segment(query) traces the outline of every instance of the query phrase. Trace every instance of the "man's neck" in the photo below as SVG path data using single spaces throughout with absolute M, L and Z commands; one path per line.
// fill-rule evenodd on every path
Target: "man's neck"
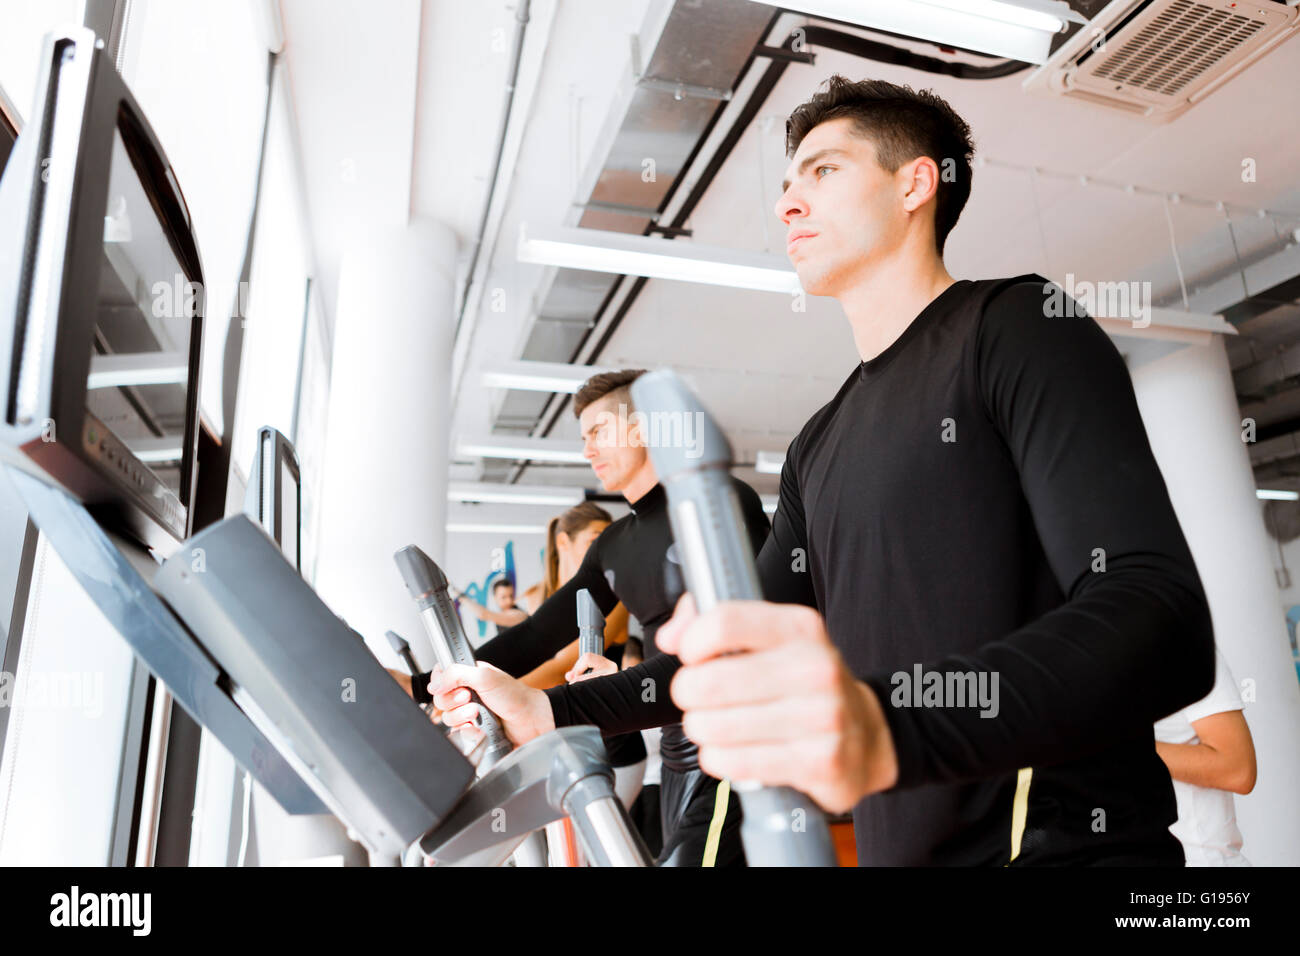
M 620 492 L 630 504 L 636 502 L 652 489 L 658 482 L 657 476 L 647 456 L 647 461 L 633 476 Z
M 898 339 L 915 318 L 936 298 L 955 281 L 937 256 L 917 257 L 901 249 L 898 255 L 878 264 L 848 289 L 836 297 L 843 308 L 851 326 L 858 353 L 863 361 L 869 361 L 883 352 Z

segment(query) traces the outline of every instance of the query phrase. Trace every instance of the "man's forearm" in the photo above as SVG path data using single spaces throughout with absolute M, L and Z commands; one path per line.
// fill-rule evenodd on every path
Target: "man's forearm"
M 661 654 L 636 666 L 620 672 L 570 685 L 553 687 L 545 692 L 550 700 L 556 726 L 567 726 L 588 723 L 599 727 L 605 734 L 626 733 L 677 723 L 681 720 L 681 710 L 672 702 L 669 689 L 672 678 L 681 665 L 675 656 Z
M 1098 752 L 1209 693 L 1214 675 L 1212 628 L 1203 594 L 1153 570 L 1116 567 L 1074 599 L 1001 640 L 984 645 L 977 653 L 918 663 L 923 673 L 938 673 L 945 684 L 953 674 L 972 674 L 990 690 L 991 706 L 918 706 L 913 691 L 895 676 L 900 673 L 912 678 L 914 663 L 900 661 L 897 673 L 867 675 L 863 680 L 877 692 L 892 734 L 899 764 L 899 786 L 976 779 L 1024 767 L 1059 763 Z

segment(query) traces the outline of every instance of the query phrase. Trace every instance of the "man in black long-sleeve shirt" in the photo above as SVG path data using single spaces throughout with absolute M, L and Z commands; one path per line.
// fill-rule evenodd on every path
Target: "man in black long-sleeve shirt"
M 684 661 L 671 690 L 704 769 L 716 775 L 798 787 L 832 810 L 852 809 L 862 864 L 1183 864 L 1181 849 L 1167 829 L 1176 817 L 1171 781 L 1154 750 L 1151 723 L 1208 693 L 1214 673 L 1212 627 L 1202 586 L 1149 445 L 1123 359 L 1096 323 L 1037 275 L 997 281 L 954 281 L 942 264 L 942 246 L 970 190 L 970 130 L 942 99 L 881 82 L 850 83 L 839 77 L 794 113 L 786 129 L 793 163 L 776 212 L 789 228 L 788 250 L 807 293 L 835 296 L 846 310 L 862 362 L 791 444 L 783 470 L 779 505 L 759 567 L 767 602 L 732 603 L 696 618 L 688 604 L 660 632 L 660 647 Z
M 604 731 L 612 752 L 621 740 L 632 740 L 645 758 L 639 730 L 663 726 L 660 747 L 662 766 L 660 801 L 663 847 L 657 863 L 668 866 L 743 866 L 738 801 L 716 791 L 720 782 L 699 770 L 695 744 L 681 732 L 679 711 L 672 705 L 667 689 L 680 662 L 657 651 L 655 632 L 671 615 L 682 590 L 680 574 L 666 576 L 667 564 L 676 557 L 664 488 L 658 484 L 647 450 L 640 444 L 628 389 L 641 370 L 594 375 L 573 398 L 583 432 L 584 452 L 605 489 L 624 493 L 632 512 L 614 522 L 591 544 L 578 571 L 528 618 L 478 648 L 475 659 L 516 677 L 524 675 L 573 641 L 576 631 L 577 592 L 585 588 L 606 615 L 621 601 L 643 626 L 646 658 L 640 665 L 614 674 L 530 693 L 551 711 L 551 727 L 593 723 Z M 770 526 L 758 495 L 747 484 L 733 479 L 750 543 L 756 554 L 766 540 Z M 483 694 L 485 703 L 499 714 L 508 691 Z M 510 690 L 519 695 L 530 691 L 519 684 Z
M 1091 318 L 1063 307 L 1060 291 L 1035 275 L 996 281 L 954 281 L 942 264 L 943 245 L 970 192 L 972 148 L 968 126 L 938 97 L 874 80 L 854 85 L 836 76 L 826 91 L 795 111 L 786 129 L 793 164 L 776 212 L 790 229 L 787 249 L 807 293 L 837 297 L 850 323 L 861 362 L 830 403 L 814 415 L 789 448 L 772 532 L 758 560 L 766 602 L 728 602 L 697 618 L 687 605 L 657 633 L 658 647 L 682 660 L 671 690 L 703 769 L 718 777 L 795 786 L 832 811 L 853 810 L 861 864 L 1183 864 L 1181 848 L 1167 829 L 1176 816 L 1171 780 L 1155 752 L 1151 724 L 1209 692 L 1214 674 L 1212 629 L 1203 589 L 1151 451 L 1122 358 Z M 511 718 L 528 735 L 549 729 L 550 712 L 522 702 Z

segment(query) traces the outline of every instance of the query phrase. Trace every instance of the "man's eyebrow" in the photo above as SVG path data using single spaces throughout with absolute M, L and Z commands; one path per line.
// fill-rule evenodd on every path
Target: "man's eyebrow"
M 802 175 L 813 163 L 832 155 L 839 155 L 848 156 L 847 151 L 837 148 L 829 147 L 815 152 L 801 161 L 796 175 Z M 787 179 L 782 182 L 782 193 L 788 190 L 791 181 Z

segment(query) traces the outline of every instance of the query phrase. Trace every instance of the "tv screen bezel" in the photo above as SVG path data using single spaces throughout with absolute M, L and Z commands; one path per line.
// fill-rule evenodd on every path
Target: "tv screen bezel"
M 70 489 L 105 520 L 163 554 L 169 554 L 192 532 L 204 302 L 202 269 L 188 209 L 166 154 L 129 88 L 88 32 L 79 31 L 47 37 L 46 91 L 22 136 L 38 136 L 66 110 L 80 110 L 79 136 L 74 141 L 48 139 L 50 170 L 71 169 L 71 190 L 48 192 L 29 202 L 25 235 L 50 248 L 61 271 L 52 319 L 43 330 L 54 342 L 46 346 L 44 396 L 46 414 L 55 427 L 54 441 L 17 418 L 16 379 L 22 366 L 26 315 L 12 316 L 13 349 L 6 373 L 5 424 L 27 432 L 20 444 L 29 457 Z M 197 293 L 188 344 L 188 379 L 177 507 L 159 507 L 150 495 L 163 482 L 147 463 L 119 449 L 111 468 L 87 446 L 87 382 L 92 359 L 99 277 L 103 253 L 103 227 L 114 141 L 119 132 L 133 168 L 186 279 Z M 49 236 L 30 224 L 50 198 L 68 203 L 66 236 Z M 84 89 L 60 89 L 60 70 L 87 69 L 80 57 L 90 57 Z M 40 158 L 28 154 L 29 169 L 9 171 L 29 176 L 33 190 L 42 190 Z M 50 110 L 47 100 L 58 91 L 58 99 Z

